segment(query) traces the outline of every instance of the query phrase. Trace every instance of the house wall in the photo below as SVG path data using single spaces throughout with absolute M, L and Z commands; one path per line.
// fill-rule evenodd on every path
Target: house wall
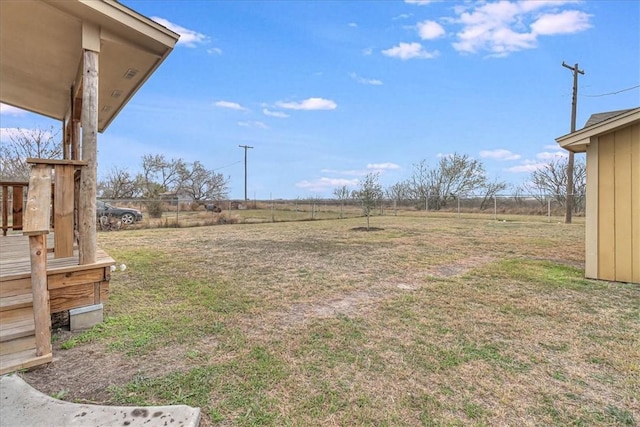
M 598 279 L 640 283 L 640 124 L 636 123 L 594 138 L 587 150 L 588 187 L 587 191 L 586 258 L 586 276 Z

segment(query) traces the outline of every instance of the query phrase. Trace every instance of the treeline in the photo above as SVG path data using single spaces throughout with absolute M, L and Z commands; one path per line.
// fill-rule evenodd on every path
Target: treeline
M 133 176 L 127 169 L 114 166 L 106 175 L 104 179 L 98 182 L 98 194 L 100 198 L 115 199 L 133 199 L 138 198 L 153 199 L 167 193 L 183 195 L 195 201 L 216 200 L 226 198 L 228 193 L 228 179 L 222 174 L 206 168 L 200 161 L 189 163 L 180 158 L 167 159 L 164 155 L 157 155 L 148 154 L 141 157 L 141 171 Z
M 344 186 L 334 188 L 333 195 L 338 199 L 344 201 L 351 199 L 361 201 L 365 211 L 378 199 L 386 198 L 390 200 L 413 200 L 417 209 L 441 210 L 459 198 L 477 197 L 481 199 L 480 210 L 486 209 L 488 203 L 492 203 L 493 198 L 508 190 L 518 198 L 530 197 L 539 201 L 541 205 L 545 205 L 550 197 L 561 206 L 565 206 L 567 195 L 567 158 L 560 157 L 550 161 L 540 168 L 534 170 L 523 184 L 513 187 L 503 181 L 489 179 L 481 162 L 466 155 L 455 153 L 441 158 L 436 166 L 430 167 L 425 159 L 413 165 L 412 176 L 404 181 L 396 183 L 385 189 L 381 188 L 378 181 L 379 173 L 371 173 L 361 180 L 359 188 L 354 189 Z M 574 167 L 573 186 L 573 211 L 578 212 L 584 210 L 586 187 L 586 166 L 583 160 L 576 160 Z

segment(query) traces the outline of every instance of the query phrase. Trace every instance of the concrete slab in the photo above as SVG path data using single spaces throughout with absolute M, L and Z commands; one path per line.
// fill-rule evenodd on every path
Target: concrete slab
M 200 422 L 200 409 L 184 405 L 166 406 L 140 407 L 106 406 L 98 405 L 78 404 L 57 400 L 34 389 L 17 375 L 5 375 L 0 378 L 0 425 L 4 426 L 61 427 L 71 426 L 76 427 L 124 427 L 134 427 L 138 426 L 153 427 L 198 427 Z
M 103 322 L 103 304 L 100 303 L 95 305 L 87 306 L 69 310 L 70 330 L 73 332 L 88 329 L 98 324 Z

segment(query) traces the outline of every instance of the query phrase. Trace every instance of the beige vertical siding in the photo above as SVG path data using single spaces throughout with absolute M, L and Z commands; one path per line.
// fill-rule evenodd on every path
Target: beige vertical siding
M 599 136 L 598 162 L 599 166 L 598 171 L 599 175 L 598 208 L 599 213 L 598 218 L 598 273 L 600 279 L 609 280 L 615 280 L 615 219 L 614 215 L 615 197 L 615 181 L 614 177 L 615 163 L 615 133 Z
M 598 168 L 598 211 L 597 220 L 598 226 L 597 243 L 598 253 L 597 274 L 600 279 L 640 283 L 640 125 L 636 124 L 599 137 L 597 146 Z
M 586 160 L 587 175 L 586 200 L 585 235 L 585 277 L 595 279 L 599 278 L 598 269 L 598 200 L 599 176 L 598 171 L 599 161 L 598 154 L 599 140 L 597 136 L 591 138 L 590 144 L 587 146 L 586 153 L 587 153 Z
M 631 157 L 632 161 L 631 168 L 631 223 L 632 245 L 632 282 L 640 284 L 640 124 L 637 123 L 631 127 Z

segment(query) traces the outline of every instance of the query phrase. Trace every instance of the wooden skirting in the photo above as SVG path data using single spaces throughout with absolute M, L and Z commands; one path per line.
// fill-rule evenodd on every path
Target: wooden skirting
M 51 362 L 52 354 L 36 355 L 34 317 L 31 289 L 31 269 L 29 255 L 29 243 L 26 237 L 18 235 L 0 237 L 0 375 L 6 373 Z M 102 250 L 97 249 L 98 258 L 96 263 L 85 265 L 78 265 L 78 253 L 74 250 L 74 256 L 65 258 L 54 258 L 54 254 L 48 251 L 47 268 L 47 287 L 49 295 L 50 314 L 66 311 L 72 309 L 103 303 L 107 300 L 109 293 L 110 269 L 116 262 Z M 50 235 L 47 240 L 49 249 L 53 246 L 54 236 Z

